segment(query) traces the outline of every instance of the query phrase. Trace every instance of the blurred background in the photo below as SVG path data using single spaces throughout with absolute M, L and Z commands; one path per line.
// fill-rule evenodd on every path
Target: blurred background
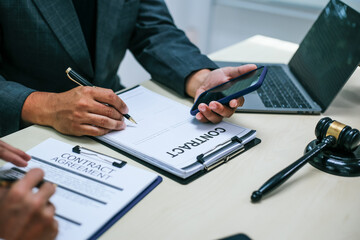
M 328 2 L 328 0 L 165 0 L 177 26 L 184 31 L 193 43 L 198 46 L 204 54 L 209 54 L 255 35 L 259 34 L 299 44 L 317 17 Z M 122 82 L 126 87 L 130 87 L 150 79 L 150 75 L 138 64 L 129 51 L 119 69 L 119 73 Z M 358 11 L 360 11 L 360 0 L 342 0 L 347 4 Z

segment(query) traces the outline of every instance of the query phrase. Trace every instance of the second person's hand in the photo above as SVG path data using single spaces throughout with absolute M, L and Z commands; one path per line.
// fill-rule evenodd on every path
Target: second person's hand
M 27 162 L 31 159 L 31 156 L 22 151 L 0 140 L 0 159 L 10 162 L 17 166 L 22 167 L 23 167 L 27 166 Z
M 0 238 L 5 239 L 27 239 L 32 240 L 51 239 L 55 239 L 58 232 L 58 222 L 54 219 L 55 209 L 54 205 L 49 202 L 50 197 L 55 193 L 56 187 L 53 183 L 46 182 L 40 186 L 37 192 L 33 192 L 33 188 L 39 184 L 43 180 L 44 172 L 40 169 L 32 169 L 21 179 L 12 185 L 10 189 L 0 188 Z

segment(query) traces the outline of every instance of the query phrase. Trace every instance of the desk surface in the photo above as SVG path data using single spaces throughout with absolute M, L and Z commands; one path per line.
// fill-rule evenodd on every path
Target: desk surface
M 360 178 L 348 178 L 329 175 L 314 168 L 310 165 L 306 165 L 284 184 L 259 204 L 251 204 L 250 195 L 270 177 L 294 161 L 302 155 L 305 145 L 314 138 L 314 128 L 321 116 L 266 114 L 252 114 L 238 113 L 230 120 L 246 127 L 256 129 L 263 143 L 187 185 L 181 185 L 165 177 L 161 184 L 114 225 L 100 238 L 105 239 L 216 239 L 243 232 L 253 239 L 359 239 L 360 231 L 358 224 L 360 220 L 360 195 L 357 191 L 360 187 Z M 215 60 L 267 62 L 288 62 L 298 45 L 260 36 L 256 36 L 213 54 L 209 57 Z M 1 139 L 26 151 L 49 137 L 73 144 L 79 144 L 107 154 L 125 159 L 134 165 L 145 168 L 140 164 L 86 137 L 71 137 L 62 135 L 47 127 L 33 126 L 5 137 Z M 360 73 L 358 69 L 324 115 L 345 123 L 353 127 L 360 128 Z M 179 98 L 153 82 L 146 82 L 144 86 L 191 106 L 191 100 Z

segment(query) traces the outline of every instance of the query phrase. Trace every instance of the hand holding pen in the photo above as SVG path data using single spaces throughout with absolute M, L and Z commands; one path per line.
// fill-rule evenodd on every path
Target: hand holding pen
M 79 86 L 64 92 L 59 93 L 43 92 L 34 92 L 29 95 L 24 104 L 22 113 L 23 121 L 36 124 L 50 126 L 64 134 L 78 136 L 98 136 L 106 134 L 114 130 L 122 130 L 126 128 L 124 114 L 128 113 L 127 105 L 111 90 L 99 87 Z
M 71 89 L 67 91 L 58 93 L 37 91 L 32 92 L 26 99 L 23 106 L 21 114 L 22 120 L 26 123 L 42 125 L 47 126 L 51 126 L 59 132 L 67 135 L 80 136 L 86 135 L 89 136 L 98 136 L 106 134 L 114 130 L 122 130 L 126 128 L 125 119 L 123 114 L 127 114 L 128 110 L 127 105 L 110 89 L 79 86 Z M 67 83 L 58 83 L 61 85 L 68 86 Z M 72 81 L 67 80 L 69 84 Z
M 77 84 L 81 86 L 91 86 L 96 87 L 84 78 L 69 67 L 66 71 L 68 78 Z M 136 122 L 129 114 L 126 113 L 122 115 L 130 121 L 136 124 L 137 124 Z
M 17 180 L 10 178 L 0 177 L 0 239 L 16 239 L 24 236 L 28 239 L 54 239 L 58 231 L 58 224 L 54 217 L 55 212 L 55 208 L 49 201 L 50 197 L 54 194 L 56 187 L 53 183 L 43 183 L 44 172 L 40 169 L 32 169 L 21 179 Z M 0 158 L 17 166 L 22 167 L 26 166 L 31 157 L 24 152 L 11 146 L 4 142 L 0 141 Z M 38 192 L 33 192 L 33 187 L 38 187 Z
M 51 196 L 55 193 L 56 187 L 54 184 L 47 182 L 43 183 L 44 172 L 40 169 L 32 169 L 22 178 L 11 184 L 6 187 L 8 188 L 0 187 L 0 239 L 20 239 L 26 236 L 26 239 L 53 239 L 56 237 L 58 230 L 58 223 L 55 219 L 55 206 L 49 202 Z M 38 191 L 33 191 L 33 187 L 38 187 Z

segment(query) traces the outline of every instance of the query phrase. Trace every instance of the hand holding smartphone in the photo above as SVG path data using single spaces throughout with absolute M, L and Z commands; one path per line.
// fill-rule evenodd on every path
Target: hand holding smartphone
M 262 84 L 265 78 L 267 72 L 267 68 L 265 66 L 261 66 L 254 70 L 248 72 L 242 75 L 212 88 L 204 92 L 198 97 L 190 111 L 191 115 L 195 115 L 199 112 L 198 107 L 200 103 L 204 103 L 208 105 L 212 101 L 217 101 L 222 104 L 226 105 L 233 99 L 238 98 L 258 89 Z

